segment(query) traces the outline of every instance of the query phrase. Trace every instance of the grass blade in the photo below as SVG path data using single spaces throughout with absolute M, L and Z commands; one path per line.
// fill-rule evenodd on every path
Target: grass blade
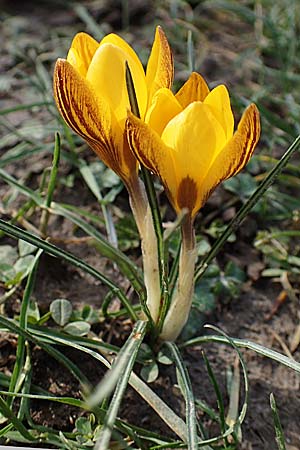
M 145 296 L 145 291 L 143 281 L 135 264 L 123 253 L 108 243 L 97 229 L 82 219 L 76 214 L 63 206 L 53 202 L 51 206 L 51 212 L 64 217 L 74 223 L 83 230 L 90 236 L 94 238 L 98 244 L 97 247 L 100 251 L 102 255 L 110 259 L 117 264 L 122 273 L 126 276 L 136 291 L 140 296 Z
M 107 257 L 117 264 L 121 271 L 129 280 L 137 292 L 141 299 L 145 299 L 145 290 L 143 281 L 135 264 L 123 253 L 113 246 L 91 225 L 86 222 L 73 212 L 69 211 L 65 206 L 52 202 L 50 212 L 51 212 L 64 217 L 71 221 L 77 225 L 96 240 L 102 255 Z M 4 170 L 0 168 L 0 176 L 4 181 L 13 186 L 21 193 L 25 195 L 35 202 L 39 207 L 44 208 L 45 207 L 43 198 L 37 193 L 33 191 L 29 188 L 21 184 Z M 54 159 L 57 160 L 57 155 Z
M 14 395 L 19 398 L 23 398 L 35 400 L 39 400 L 50 401 L 67 405 L 79 408 L 86 411 L 91 411 L 91 409 L 88 404 L 84 401 L 76 398 L 70 397 L 56 397 L 51 395 L 47 395 L 27 394 L 19 393 Z M 130 424 L 120 419 L 116 419 L 115 423 L 117 427 L 121 432 L 125 433 L 130 436 L 132 433 L 132 437 L 134 440 L 134 434 L 139 436 L 141 438 L 146 438 L 151 441 L 158 443 L 165 443 L 164 437 L 154 432 Z M 103 421 L 108 411 L 99 407 L 94 407 L 92 410 L 96 416 Z M 13 395 L 12 393 L 4 391 L 0 391 L 0 395 L 9 397 Z M 44 432 L 48 429 L 44 427 Z M 11 426 L 8 428 L 11 429 Z
M 179 373 L 182 383 L 182 389 L 186 404 L 186 412 L 187 440 L 188 448 L 191 450 L 197 450 L 198 448 L 197 424 L 196 417 L 196 411 L 194 399 L 194 396 L 190 379 L 187 369 L 183 361 L 177 346 L 174 343 L 168 342 L 165 345 L 167 346 L 173 355 L 177 369 Z
M 272 392 L 270 395 L 270 404 L 273 416 L 274 426 L 275 427 L 276 441 L 278 448 L 278 450 L 286 450 L 285 441 L 281 424 L 277 409 L 275 398 Z
M 186 441 L 186 427 L 184 421 L 174 413 L 174 412 L 155 392 L 132 371 L 129 381 L 129 383 L 134 390 L 144 399 L 170 428 L 178 436 L 183 440 Z M 98 360 L 108 368 L 110 368 L 110 364 L 101 354 L 75 342 L 73 338 L 71 339 L 66 336 L 62 337 L 56 336 L 52 331 L 51 336 L 47 335 L 47 339 L 51 338 L 56 343 L 60 345 L 66 345 L 87 353 L 92 357 Z M 19 328 L 12 322 L 7 319 L 0 317 L 0 325 L 5 329 L 9 329 L 15 333 L 19 333 Z M 25 337 L 29 340 L 31 340 L 39 345 L 47 351 L 44 341 L 33 336 L 33 332 L 37 334 L 41 333 L 34 329 L 31 334 L 26 333 L 21 330 L 20 333 L 24 333 Z M 57 350 L 49 346 L 52 351 L 52 356 L 61 361 L 62 354 L 59 351 L 57 355 L 53 352 Z M 80 379 L 80 372 L 74 376 L 82 383 Z M 87 345 L 91 345 L 90 341 Z M 81 339 L 78 337 L 77 341 Z
M 21 335 L 24 339 L 32 342 L 39 346 L 54 358 L 65 366 L 80 383 L 87 392 L 90 388 L 90 384 L 88 380 L 78 367 L 68 358 L 59 351 L 50 345 L 49 345 L 35 337 L 28 331 L 21 328 L 13 321 L 0 316 L 0 325 L 16 334 Z
M 52 165 L 49 180 L 45 204 L 46 210 L 45 208 L 42 212 L 40 224 L 40 231 L 42 236 L 46 237 L 46 232 L 50 213 L 48 208 L 50 207 L 56 183 L 58 169 L 60 158 L 60 152 L 61 148 L 60 137 L 59 133 L 55 133 L 55 142 L 53 156 Z
M 143 340 L 146 330 L 146 322 L 142 321 L 138 321 L 124 347 L 122 348 L 114 365 L 111 370 L 111 377 L 113 372 L 117 374 L 119 379 L 105 419 L 105 423 L 101 433 L 100 437 L 95 446 L 95 450 L 105 450 L 109 448 L 110 439 L 111 435 L 119 408 L 127 386 L 139 348 Z M 103 380 L 96 391 L 95 398 L 91 396 L 92 404 L 94 404 L 101 397 L 98 395 L 99 389 L 102 385 L 105 391 L 108 385 L 107 380 Z
M 221 427 L 221 432 L 224 434 L 226 430 L 225 410 L 222 395 L 218 384 L 213 371 L 209 362 L 204 352 L 203 351 L 203 356 L 207 371 L 212 385 L 214 389 L 217 400 L 217 402 L 219 413 L 219 419 Z
M 15 178 L 8 174 L 5 170 L 0 168 L 0 176 L 5 182 L 14 187 L 20 192 L 31 199 L 37 204 L 35 205 L 42 206 L 43 204 L 43 200 L 41 196 L 37 193 L 33 191 L 29 188 L 25 186 L 18 182 Z
M 170 407 L 164 403 L 158 395 L 143 381 L 132 371 L 129 382 L 131 386 L 153 409 L 161 418 L 182 440 L 186 441 L 186 427 L 184 421 L 176 415 Z M 79 340 L 83 340 L 85 338 L 77 338 L 77 343 L 72 337 L 72 339 L 65 336 L 55 336 L 53 331 L 51 333 L 51 339 L 61 345 L 66 345 L 87 353 L 92 357 L 100 361 L 108 368 L 110 368 L 110 364 L 100 353 L 92 351 L 90 348 L 87 348 L 79 343 Z M 99 345 L 96 341 L 94 345 Z M 90 341 L 87 345 L 91 346 Z M 35 334 L 38 331 L 34 330 Z M 48 339 L 50 336 L 48 332 Z
M 139 347 L 145 334 L 147 322 L 142 321 L 138 321 L 129 337 L 124 345 L 120 350 L 117 357 L 110 370 L 105 375 L 94 391 L 90 396 L 88 402 L 91 406 L 95 406 L 101 403 L 105 398 L 109 396 L 117 384 L 119 379 L 124 376 L 124 374 L 129 366 L 132 368 Z
M 22 328 L 26 330 L 27 326 L 27 312 L 32 292 L 34 287 L 37 264 L 42 252 L 40 249 L 36 254 L 32 270 L 30 272 L 27 281 L 22 301 L 19 321 Z M 18 342 L 16 352 L 16 359 L 13 370 L 9 387 L 9 392 L 14 392 L 20 379 L 21 374 L 24 363 L 25 347 L 25 340 L 23 335 L 18 335 Z M 11 406 L 14 398 L 8 399 L 8 405 Z
M 23 424 L 14 414 L 2 397 L 0 395 L 0 410 L 1 412 L 20 433 L 24 438 L 30 441 L 35 441 L 36 439 L 26 428 Z
M 100 204 L 105 223 L 108 240 L 111 245 L 116 248 L 118 247 L 118 242 L 116 233 L 111 212 L 110 207 L 103 202 L 103 197 L 100 190 L 99 186 L 88 164 L 83 160 L 79 160 L 78 165 L 81 174 L 84 180 L 91 191 L 95 196 Z
M 239 348 L 246 348 L 252 350 L 258 354 L 269 358 L 279 363 L 284 365 L 289 368 L 296 371 L 296 372 L 300 373 L 300 364 L 294 360 L 278 352 L 248 340 L 244 339 L 234 338 L 230 338 L 232 343 Z M 223 336 L 213 335 L 204 335 L 187 341 L 180 346 L 185 347 L 201 344 L 208 342 L 218 342 L 224 344 L 229 344 L 228 339 Z
M 54 245 L 49 243 L 45 240 L 41 239 L 34 235 L 4 221 L 5 220 L 0 219 L 0 229 L 4 231 L 7 234 L 15 238 L 24 240 L 42 249 L 49 254 L 63 259 L 93 276 L 95 278 L 99 280 L 115 292 L 115 294 L 119 299 L 128 312 L 129 316 L 135 321 L 137 320 L 137 315 L 122 290 L 114 283 L 91 266 L 86 263 L 65 250 L 63 250 Z

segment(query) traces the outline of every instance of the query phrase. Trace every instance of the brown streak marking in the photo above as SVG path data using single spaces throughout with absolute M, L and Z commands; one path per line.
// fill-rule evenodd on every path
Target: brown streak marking
M 189 210 L 191 214 L 196 204 L 198 191 L 197 190 L 197 186 L 194 180 L 188 176 L 186 176 L 186 177 L 182 179 L 179 185 L 177 195 L 177 202 L 180 209 L 186 208 L 190 209 Z
M 135 130 L 132 126 L 130 122 L 128 122 L 128 138 L 129 144 L 135 155 L 138 160 L 146 167 L 152 171 L 156 173 L 157 173 L 154 169 L 153 171 L 153 166 L 145 155 L 143 153 L 143 157 L 141 158 L 137 150 L 135 143 L 135 139 L 136 135 Z

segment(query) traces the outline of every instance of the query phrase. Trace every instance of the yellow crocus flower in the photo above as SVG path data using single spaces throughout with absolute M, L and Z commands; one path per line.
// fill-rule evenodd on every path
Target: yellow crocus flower
M 66 59 L 58 59 L 54 71 L 54 95 L 58 109 L 67 124 L 87 142 L 104 163 L 121 177 L 129 193 L 130 203 L 142 241 L 144 280 L 147 293 L 147 305 L 153 321 L 157 321 L 161 296 L 156 237 L 152 220 L 152 216 L 143 185 L 138 176 L 138 162 L 129 147 L 125 130 L 125 122 L 130 105 L 126 82 L 126 63 L 128 64 L 132 77 L 140 115 L 144 119 L 153 98 L 160 88 L 171 88 L 174 70 L 172 54 L 166 36 L 161 28 L 157 27 L 151 52 L 148 62 L 146 72 L 134 50 L 117 34 L 108 34 L 99 43 L 85 33 L 80 33 L 75 36 Z
M 115 34 L 110 34 L 104 37 L 99 43 L 86 33 L 79 33 L 74 38 L 66 59 L 58 59 L 54 71 L 54 95 L 59 111 L 66 122 L 75 132 L 83 137 L 105 164 L 118 174 L 123 180 L 127 187 L 135 183 L 138 165 L 135 157 L 129 149 L 128 144 L 124 130 L 127 111 L 130 106 L 127 90 L 125 72 L 125 63 L 128 63 L 132 75 L 141 117 L 144 118 L 149 104 L 158 89 L 171 86 L 173 78 L 173 63 L 172 56 L 167 39 L 161 28 L 157 27 L 153 44 L 147 67 L 146 74 L 138 57 L 134 51 L 122 38 Z
M 164 321 L 160 336 L 160 340 L 173 341 L 178 337 L 188 318 L 192 300 L 194 281 L 194 271 L 197 255 L 193 225 L 195 215 L 204 204 L 211 193 L 222 181 L 236 174 L 245 166 L 252 154 L 260 136 L 260 123 L 258 110 L 254 104 L 250 105 L 244 113 L 234 134 L 234 121 L 228 92 L 225 86 L 221 85 L 210 91 L 204 79 L 198 73 L 193 73 L 176 95 L 166 88 L 159 89 L 154 95 L 143 122 L 130 113 L 126 123 L 128 138 L 130 146 L 140 162 L 161 179 L 171 203 L 177 213 L 185 209 L 187 213 L 181 225 L 182 241 L 179 265 L 179 273 L 175 292 Z
M 210 91 L 204 79 L 198 73 L 193 73 L 176 95 L 166 88 L 159 89 L 155 94 L 149 107 L 145 118 L 146 124 L 130 113 L 127 121 L 127 130 L 130 146 L 140 162 L 160 178 L 165 188 L 170 201 L 177 213 L 186 207 L 192 220 L 197 212 L 204 204 L 211 193 L 221 182 L 236 174 L 245 166 L 252 154 L 260 136 L 260 123 L 258 110 L 254 104 L 250 105 L 243 114 L 237 129 L 234 134 L 234 120 L 230 104 L 229 94 L 225 86 L 221 85 Z

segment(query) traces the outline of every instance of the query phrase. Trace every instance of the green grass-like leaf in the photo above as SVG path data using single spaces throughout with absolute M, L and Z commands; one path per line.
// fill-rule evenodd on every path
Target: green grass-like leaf
M 279 416 L 277 409 L 275 398 L 272 392 L 270 395 L 270 404 L 272 412 L 276 436 L 276 441 L 278 448 L 278 450 L 286 450 L 285 441 L 283 432 Z
M 114 283 L 91 266 L 70 253 L 63 250 L 54 245 L 49 243 L 45 240 L 43 240 L 30 233 L 23 230 L 0 219 L 0 229 L 2 230 L 7 234 L 15 238 L 24 240 L 39 248 L 44 250 L 48 254 L 64 259 L 73 265 L 83 270 L 99 280 L 115 292 L 115 294 L 120 300 L 123 305 L 127 310 L 130 316 L 135 321 L 137 317 L 136 313 L 129 302 L 122 290 Z
M 134 328 L 126 343 L 120 351 L 116 360 L 107 378 L 102 380 L 95 392 L 90 398 L 88 402 L 93 405 L 105 398 L 114 388 L 117 381 L 117 383 L 104 423 L 100 436 L 95 446 L 95 450 L 105 450 L 109 448 L 110 439 L 118 411 L 128 383 L 139 348 L 143 340 L 146 330 L 146 322 L 138 321 Z
M 193 391 L 189 375 L 186 367 L 176 344 L 169 342 L 168 341 L 165 345 L 171 352 L 175 361 L 176 367 L 179 373 L 181 381 L 182 391 L 185 400 L 186 406 L 186 414 L 187 436 L 187 442 L 189 450 L 194 450 L 198 449 L 198 443 L 199 439 L 197 433 L 197 425 L 195 404 Z

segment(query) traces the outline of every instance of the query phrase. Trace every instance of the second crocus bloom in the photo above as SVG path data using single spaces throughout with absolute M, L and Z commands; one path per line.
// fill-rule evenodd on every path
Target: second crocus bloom
M 168 89 L 160 89 L 156 93 L 146 115 L 146 124 L 131 114 L 127 121 L 127 129 L 129 141 L 132 149 L 139 161 L 160 178 L 165 188 L 171 203 L 176 212 L 180 212 L 183 208 L 187 208 L 192 218 L 203 205 L 211 193 L 221 182 L 238 173 L 245 165 L 251 157 L 260 135 L 260 124 L 258 110 L 254 104 L 250 105 L 246 110 L 234 134 L 234 120 L 226 87 L 221 85 L 210 91 L 202 77 L 194 72 L 179 92 L 175 95 Z
M 194 72 L 176 95 L 164 88 L 157 91 L 147 112 L 144 123 L 131 113 L 126 121 L 128 139 L 132 150 L 142 164 L 159 177 L 176 212 L 185 210 L 186 214 L 181 226 L 182 236 L 182 243 L 179 266 L 179 274 L 176 290 L 167 313 L 160 336 L 161 340 L 172 341 L 178 337 L 188 318 L 193 296 L 194 270 L 197 254 L 194 235 L 193 222 L 196 214 L 212 192 L 221 182 L 238 173 L 250 159 L 260 135 L 260 123 L 258 110 L 254 104 L 250 105 L 244 113 L 234 134 L 234 120 L 226 87 L 221 85 L 210 91 L 204 79 Z

